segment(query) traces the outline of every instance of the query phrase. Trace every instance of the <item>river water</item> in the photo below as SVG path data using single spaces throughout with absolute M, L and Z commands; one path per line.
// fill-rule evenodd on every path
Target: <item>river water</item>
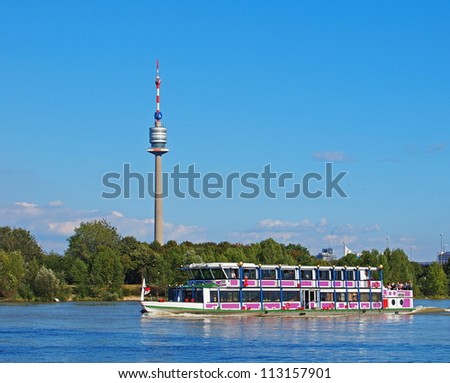
M 203 363 L 216 362 L 286 362 L 306 363 L 363 362 L 399 363 L 412 362 L 450 362 L 450 313 L 410 315 L 385 314 L 372 316 L 366 315 L 346 317 L 336 317 L 328 316 L 316 318 L 294 317 L 257 317 L 141 316 L 139 302 L 95 303 L 68 302 L 45 304 L 0 304 L 0 362 L 169 362 Z M 450 307 L 450 301 L 415 300 L 415 306 Z

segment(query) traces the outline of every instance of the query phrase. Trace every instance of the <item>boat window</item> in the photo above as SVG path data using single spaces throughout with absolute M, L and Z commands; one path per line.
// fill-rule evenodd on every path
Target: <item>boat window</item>
M 243 274 L 244 278 L 247 277 L 249 279 L 257 279 L 256 274 L 256 269 L 249 269 L 245 268 L 244 270 L 243 268 Z
M 204 278 L 205 279 L 214 279 L 214 277 L 212 273 L 212 270 L 208 268 L 204 269 L 202 271 Z
M 237 291 L 231 291 L 227 290 L 229 291 L 221 291 L 221 296 L 220 294 L 221 302 L 239 302 L 239 292 Z
M 336 270 L 334 271 L 335 275 L 335 280 L 344 280 L 344 275 L 343 270 Z
M 216 268 L 218 269 L 211 269 L 211 271 L 213 275 L 213 279 L 226 279 L 227 277 L 223 270 L 220 268 Z
M 338 292 L 337 294 L 336 292 L 336 301 L 341 302 L 345 302 L 347 301 L 346 297 L 346 293 L 342 292 Z
M 225 269 L 224 269 L 226 276 L 227 274 L 228 279 L 234 279 L 239 278 L 238 268 L 227 268 Z
M 367 280 L 369 279 L 369 275 L 368 270 L 360 270 L 360 280 Z
M 189 270 L 184 270 L 187 272 L 188 276 L 188 278 L 192 280 L 193 279 L 195 279 L 191 269 L 187 269 Z
M 279 302 L 280 300 L 280 291 L 272 291 L 264 290 L 263 293 L 263 301 L 268 302 Z
M 321 293 L 320 294 L 320 300 L 323 301 L 334 301 L 333 293 L 331 292 L 323 292 Z
M 196 289 L 194 295 L 195 302 L 203 302 L 203 289 Z
M 248 302 L 259 302 L 260 300 L 260 291 L 243 291 L 243 301 Z
M 312 270 L 301 270 L 301 279 L 304 280 L 311 280 L 313 279 L 312 274 Z
M 330 274 L 330 270 L 319 270 L 319 279 L 322 280 L 329 280 L 331 279 Z
M 282 270 L 282 279 L 285 280 L 291 280 L 295 279 L 295 270 Z
M 360 293 L 360 300 L 363 302 L 369 302 L 370 300 L 370 294 L 368 293 Z
M 171 301 L 180 301 L 184 300 L 183 293 L 184 290 L 183 289 L 175 288 L 170 288 L 169 291 L 168 296 L 168 300 Z
M 202 273 L 200 269 L 192 269 L 193 279 L 198 280 L 203 280 L 206 278 L 204 278 Z
M 203 302 L 203 289 L 187 289 L 179 292 L 182 294 L 179 297 L 179 299 L 184 301 L 185 302 Z M 178 302 L 178 298 L 177 296 L 177 300 Z
M 347 280 L 351 281 L 355 280 L 355 271 L 353 270 L 347 270 Z
M 381 293 L 372 293 L 372 302 L 381 302 Z
M 217 290 L 211 290 L 210 293 L 210 302 L 218 302 L 218 294 Z
M 284 302 L 289 301 L 300 301 L 300 298 L 299 291 L 295 291 L 283 290 L 282 297 L 283 295 L 283 300 Z
M 264 279 L 276 279 L 276 270 L 274 269 L 260 269 L 260 271 L 262 274 L 261 278 Z

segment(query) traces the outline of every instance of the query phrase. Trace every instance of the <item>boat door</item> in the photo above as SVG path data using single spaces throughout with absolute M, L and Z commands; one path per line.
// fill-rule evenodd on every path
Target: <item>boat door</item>
M 311 309 L 316 306 L 317 296 L 317 291 L 315 290 L 302 290 L 302 296 L 301 294 L 302 303 L 301 301 L 302 306 L 306 309 Z

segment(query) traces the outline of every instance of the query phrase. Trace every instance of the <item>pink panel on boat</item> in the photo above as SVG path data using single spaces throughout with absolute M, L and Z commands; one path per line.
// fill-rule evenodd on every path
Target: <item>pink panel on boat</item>
M 239 286 L 239 280 L 233 279 L 228 282 L 230 282 L 230 286 Z
M 343 281 L 335 281 L 334 283 L 335 287 L 343 287 L 344 285 Z
M 278 281 L 272 280 L 262 280 L 261 283 L 263 287 L 266 286 L 276 286 L 277 282 Z
M 279 303 L 273 302 L 275 303 L 264 303 L 264 309 L 281 309 L 281 304 Z
M 283 287 L 295 287 L 296 285 L 295 281 L 291 280 L 283 280 L 281 283 Z
M 311 287 L 312 285 L 312 281 L 306 280 L 308 281 L 304 281 L 302 280 L 300 284 L 301 287 Z
M 251 287 L 257 286 L 257 281 L 255 280 L 247 280 L 247 286 L 253 286 Z M 243 284 L 244 282 L 244 287 L 246 283 L 244 280 Z
M 403 307 L 406 308 L 411 308 L 412 306 L 412 300 L 408 298 L 407 298 L 403 300 L 405 301 L 404 302 Z
M 284 309 L 289 310 L 294 310 L 300 308 L 301 306 L 300 302 L 285 302 L 283 305 Z
M 360 306 L 362 310 L 363 309 L 370 309 L 370 303 L 366 302 L 362 302 Z
M 206 303 L 206 309 L 217 309 L 218 305 L 217 303 Z
M 240 304 L 238 303 L 222 303 L 221 306 L 222 309 L 237 309 L 239 310 L 240 308 Z
M 347 308 L 346 305 L 347 304 L 343 302 L 339 302 L 337 305 L 337 306 L 339 309 L 343 309 Z
M 260 303 L 243 303 L 243 306 L 247 307 L 245 308 L 247 309 L 251 309 L 255 310 L 255 309 L 259 310 L 260 308 Z
M 322 287 L 330 287 L 331 285 L 331 281 L 319 281 L 319 286 Z
M 353 281 L 347 281 L 347 287 L 355 287 L 355 282 Z

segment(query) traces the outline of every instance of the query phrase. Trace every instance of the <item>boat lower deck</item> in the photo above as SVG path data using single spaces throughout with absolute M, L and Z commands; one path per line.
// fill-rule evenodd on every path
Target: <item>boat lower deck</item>
M 203 316 L 245 316 L 268 317 L 312 317 L 335 316 L 379 315 L 382 314 L 401 314 L 412 313 L 418 310 L 410 309 L 356 309 L 322 310 L 315 309 L 301 310 L 223 310 L 219 309 L 213 310 L 200 307 L 187 307 L 187 305 L 162 305 L 158 302 L 153 304 L 148 301 L 142 304 L 142 310 L 143 314 L 167 314 L 171 315 L 184 314 Z

